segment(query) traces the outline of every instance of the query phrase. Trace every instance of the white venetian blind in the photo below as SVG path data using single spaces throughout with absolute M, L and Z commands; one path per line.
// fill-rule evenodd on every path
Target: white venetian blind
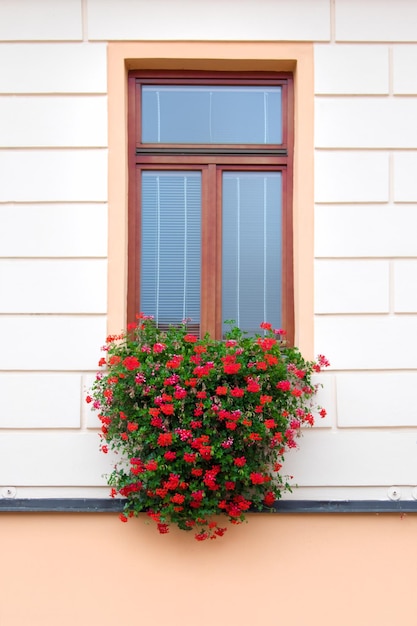
M 282 237 L 282 177 L 280 172 L 224 172 L 223 176 L 222 231 L 222 319 L 235 321 L 240 328 L 251 334 L 259 332 L 259 323 L 266 320 L 278 329 L 281 325 Z
M 140 285 L 140 296 L 141 310 L 146 314 L 154 315 L 156 322 L 161 326 L 180 323 L 185 319 L 191 319 L 193 326 L 200 327 L 200 279 L 201 257 L 201 173 L 189 171 L 144 171 L 142 176 L 141 272 Z

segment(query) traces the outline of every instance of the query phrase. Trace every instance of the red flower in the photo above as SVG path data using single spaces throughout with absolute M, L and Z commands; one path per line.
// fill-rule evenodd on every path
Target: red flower
M 203 446 L 199 448 L 199 452 L 201 456 L 204 460 L 208 460 L 211 458 L 212 452 L 211 446 Z
M 164 523 L 158 523 L 157 526 L 158 530 L 160 534 L 165 534 L 169 533 L 169 528 L 168 524 Z
M 160 409 L 164 415 L 173 415 L 174 413 L 174 406 L 171 404 L 161 404 L 160 407 Z
M 228 364 L 224 365 L 223 369 L 224 373 L 229 374 L 237 374 L 241 367 L 241 364 L 239 363 L 230 363 L 232 364 Z
M 150 422 L 152 426 L 159 428 L 162 428 L 163 426 L 163 421 L 161 417 L 159 416 L 154 416 L 156 417 L 152 417 L 151 422 Z
M 253 441 L 261 441 L 262 439 L 261 435 L 260 435 L 257 433 L 253 432 L 249 434 L 249 438 Z
M 153 471 L 158 469 L 158 464 L 156 460 L 153 459 L 149 461 L 144 466 L 146 470 Z
M 274 420 L 272 419 L 268 419 L 264 421 L 264 425 L 269 429 L 271 429 L 275 427 L 276 425 Z
M 282 380 L 284 381 L 279 381 L 276 386 L 276 388 L 280 389 L 282 391 L 289 391 L 291 387 L 290 381 L 286 380 Z
M 227 395 L 227 387 L 225 386 L 218 386 L 216 389 L 216 394 L 220 396 L 223 395 Z
M 271 324 L 266 322 L 262 322 L 260 325 L 260 328 L 266 330 L 270 330 L 272 329 L 272 325 Z
M 172 451 L 168 451 L 164 454 L 164 458 L 169 461 L 172 461 L 176 459 L 176 452 Z
M 263 484 L 264 482 L 264 477 L 261 473 L 257 472 L 252 472 L 250 475 L 250 477 L 252 484 Z
M 194 476 L 198 477 L 202 475 L 203 473 L 203 469 L 199 468 L 192 468 L 191 470 L 191 474 Z
M 165 482 L 163 486 L 167 489 L 170 490 L 176 490 L 180 482 L 179 476 L 171 473 L 168 481 Z
M 238 388 L 236 387 L 231 390 L 231 395 L 234 397 L 243 397 L 245 393 L 244 389 Z
M 196 459 L 196 454 L 194 453 L 184 453 L 183 457 L 186 462 L 189 463 L 194 463 Z
M 277 339 L 268 337 L 263 339 L 259 338 L 258 338 L 257 342 L 259 346 L 260 346 L 262 350 L 270 350 L 273 346 L 277 344 Z
M 122 513 L 119 516 L 120 520 L 125 523 L 129 520 L 128 519 L 126 515 Z
M 275 329 L 273 330 L 274 334 L 279 335 L 285 336 L 287 333 L 287 331 L 283 329 Z
M 238 467 L 243 467 L 246 463 L 246 459 L 243 455 L 242 457 L 238 457 L 234 459 L 234 464 Z
M 209 538 L 209 534 L 206 532 L 202 532 L 195 535 L 195 539 L 198 541 L 203 541 Z
M 172 434 L 170 433 L 161 433 L 158 437 L 157 443 L 161 446 L 168 446 L 172 444 Z
M 260 403 L 263 404 L 269 403 L 272 402 L 272 396 L 266 395 L 261 395 L 260 398 Z
M 134 422 L 129 422 L 128 421 L 127 428 L 130 432 L 134 432 L 135 431 L 138 429 L 138 424 L 137 424 Z
M 268 491 L 265 495 L 263 502 L 266 505 L 264 506 L 272 507 L 275 501 L 275 496 L 273 492 L 272 491 Z
M 176 504 L 181 504 L 184 502 L 185 498 L 185 496 L 181 494 L 177 493 L 175 493 L 170 499 L 170 501 Z
M 278 358 L 275 356 L 268 353 L 264 354 L 264 359 L 267 363 L 269 366 L 276 365 L 278 362 Z
M 109 364 L 112 365 L 116 365 L 120 363 L 121 362 L 121 358 L 120 357 L 116 355 L 112 355 L 109 359 Z
M 140 365 L 139 361 L 136 357 L 132 356 L 127 356 L 123 361 L 123 365 L 130 371 L 137 369 Z
M 198 341 L 198 337 L 192 334 L 186 334 L 183 339 L 185 340 L 183 341 L 190 343 L 194 343 Z
M 253 393 L 259 392 L 261 388 L 258 382 L 254 380 L 249 380 L 247 386 L 247 391 Z

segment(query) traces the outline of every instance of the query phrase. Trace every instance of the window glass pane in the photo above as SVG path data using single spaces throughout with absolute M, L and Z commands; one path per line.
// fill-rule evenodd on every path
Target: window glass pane
M 180 323 L 190 317 L 195 325 L 200 323 L 201 197 L 201 173 L 178 171 L 174 172 L 158 171 L 147 171 L 142 173 L 142 199 L 140 303 L 142 312 L 149 315 L 154 315 L 158 324 Z
M 142 86 L 142 143 L 172 143 L 269 144 L 282 144 L 281 87 L 260 87 L 242 86 L 238 87 L 192 86 Z
M 281 326 L 282 241 L 281 230 L 282 196 L 282 176 L 280 172 L 223 172 L 222 231 L 222 320 L 234 320 L 240 328 L 251 334 L 260 332 L 259 325 L 262 321 L 270 322 L 276 329 Z M 224 326 L 223 331 L 229 327 Z

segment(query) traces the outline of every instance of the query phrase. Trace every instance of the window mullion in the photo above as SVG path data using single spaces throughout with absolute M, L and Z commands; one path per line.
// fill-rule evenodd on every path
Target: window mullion
M 217 336 L 218 332 L 218 308 L 216 295 L 218 290 L 217 281 L 217 273 L 218 259 L 216 258 L 217 242 L 216 190 L 216 168 L 213 163 L 203 169 L 202 178 L 202 256 L 201 279 L 201 334 L 209 333 L 213 337 Z

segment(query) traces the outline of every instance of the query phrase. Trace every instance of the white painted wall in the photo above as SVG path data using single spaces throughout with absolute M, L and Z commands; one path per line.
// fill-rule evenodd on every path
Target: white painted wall
M 417 381 L 417 120 L 417 3 L 406 0 L 240 0 L 238 12 L 234 0 L 33 0 L 1 0 L 0 5 L 0 319 L 2 346 L 0 353 L 0 487 L 17 487 L 17 497 L 107 495 L 103 475 L 111 462 L 98 452 L 97 420 L 82 399 L 94 373 L 106 332 L 107 212 L 107 40 L 270 40 L 315 42 L 315 349 L 332 360 L 320 394 L 329 416 L 304 437 L 301 453 L 288 456 L 287 469 L 301 485 L 292 498 L 386 498 L 389 486 L 396 485 L 408 500 L 417 481 L 417 411 L 414 398 Z

